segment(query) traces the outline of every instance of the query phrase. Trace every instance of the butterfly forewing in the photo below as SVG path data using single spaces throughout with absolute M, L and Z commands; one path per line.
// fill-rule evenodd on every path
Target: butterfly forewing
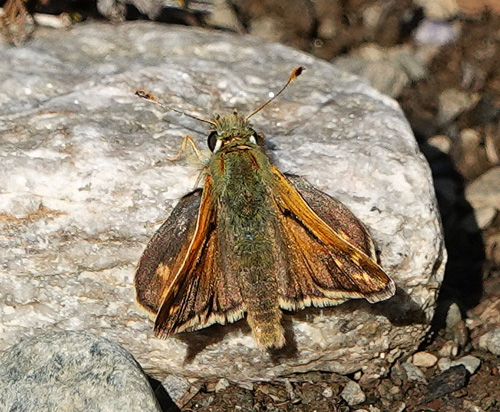
M 215 218 L 217 209 L 213 203 L 210 177 L 207 177 L 204 188 L 195 231 L 192 236 L 189 250 L 185 254 L 183 263 L 178 269 L 172 281 L 162 296 L 162 303 L 157 315 L 155 323 L 155 332 L 161 337 L 184 331 L 200 329 L 215 323 L 223 324 L 241 319 L 244 314 L 241 296 L 238 290 L 228 289 L 229 282 L 228 278 L 235 275 L 220 267 L 219 241 Z
M 358 248 L 375 261 L 377 259 L 374 246 L 373 241 L 366 227 L 344 204 L 311 185 L 308 181 L 301 177 L 292 175 L 285 174 L 285 176 L 309 206 L 330 228 L 334 228 L 335 232 L 343 239 L 349 242 Z
M 394 284 L 374 260 L 373 245 L 363 224 L 355 225 L 357 220 L 345 207 L 335 200 L 330 203 L 331 210 L 322 212 L 322 218 L 306 203 L 299 190 L 312 202 L 328 202 L 329 197 L 323 194 L 318 198 L 308 184 L 293 179 L 295 186 L 273 166 L 273 172 L 277 179 L 278 190 L 275 198 L 278 206 L 283 212 L 280 216 L 281 231 L 284 242 L 289 246 L 282 251 L 287 255 L 287 267 L 286 276 L 279 282 L 281 289 L 281 306 L 286 309 L 297 309 L 309 306 L 330 306 L 352 298 L 365 298 L 372 303 L 386 299 L 394 294 Z M 352 232 L 352 236 L 347 235 Z
M 196 228 L 197 217 L 203 192 L 199 189 L 181 198 L 168 219 L 158 230 L 150 240 L 139 262 L 135 277 L 136 300 L 142 308 L 146 310 L 151 317 L 155 317 L 162 303 L 162 295 L 172 282 L 176 273 L 180 266 L 187 251 Z

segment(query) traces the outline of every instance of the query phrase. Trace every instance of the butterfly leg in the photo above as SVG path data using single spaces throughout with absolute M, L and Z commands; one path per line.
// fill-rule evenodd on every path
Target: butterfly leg
M 175 161 L 178 160 L 187 149 L 189 144 L 199 161 L 205 164 L 206 163 L 206 159 L 202 152 L 195 142 L 190 136 L 186 136 L 182 141 L 181 146 L 178 152 L 175 156 L 171 157 L 167 157 L 167 160 L 171 161 Z

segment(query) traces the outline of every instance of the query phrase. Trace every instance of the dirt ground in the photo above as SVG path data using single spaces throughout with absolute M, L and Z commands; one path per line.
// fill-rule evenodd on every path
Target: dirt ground
M 440 13 L 430 8 L 420 7 L 416 0 L 315 0 L 240 0 L 228 2 L 234 20 L 230 25 L 239 31 L 277 40 L 326 60 L 356 56 L 361 48 L 371 45 L 386 54 L 403 49 L 416 55 L 423 50 L 416 38 L 424 22 L 432 22 L 452 35 L 446 42 L 441 40 L 427 50 L 424 74 L 408 80 L 394 95 L 401 105 L 432 168 L 444 227 L 449 260 L 432 330 L 420 349 L 440 359 L 447 356 L 453 360 L 468 354 L 482 361 L 479 369 L 472 374 L 456 367 L 447 374 L 436 365 L 421 368 L 427 381 L 412 380 L 397 364 L 387 377 L 361 386 L 367 400 L 355 406 L 349 406 L 340 394 L 348 378 L 329 373 L 317 372 L 291 376 L 272 383 L 255 383 L 251 389 L 230 384 L 223 390 L 216 389 L 217 382 L 206 382 L 180 408 L 186 411 L 370 411 L 500 411 L 500 358 L 481 348 L 478 341 L 485 333 L 500 327 L 500 216 L 497 212 L 485 225 L 476 221 L 464 192 L 471 183 L 500 163 L 500 1 L 493 0 L 434 1 L 455 6 Z M 206 26 L 216 30 L 203 13 L 184 13 L 177 11 L 170 21 Z M 98 18 L 96 7 L 89 1 L 79 8 L 71 1 L 72 13 L 79 13 L 80 18 Z M 447 315 L 451 304 L 457 304 L 463 318 L 452 326 Z M 42 11 L 51 1 L 43 1 L 32 7 Z M 59 2 L 55 10 L 52 3 L 52 12 L 65 11 L 64 2 Z M 121 17 L 139 16 L 129 11 Z

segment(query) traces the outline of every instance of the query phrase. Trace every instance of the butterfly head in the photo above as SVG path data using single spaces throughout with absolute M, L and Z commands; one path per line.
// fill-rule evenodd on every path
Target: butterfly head
M 211 120 L 212 126 L 212 130 L 209 135 L 207 141 L 210 150 L 215 153 L 224 148 L 226 149 L 236 147 L 246 147 L 253 148 L 262 143 L 262 135 L 257 134 L 245 117 L 238 114 L 235 109 L 231 114 L 221 116 L 217 115 Z

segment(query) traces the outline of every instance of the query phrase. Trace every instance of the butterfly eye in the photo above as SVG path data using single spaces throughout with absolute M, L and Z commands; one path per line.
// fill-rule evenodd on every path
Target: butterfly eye
M 210 151 L 214 152 L 218 139 L 217 140 L 218 134 L 216 131 L 212 131 L 209 135 L 207 139 L 207 143 L 210 150 Z
M 260 146 L 264 146 L 264 134 L 262 133 L 258 133 L 254 131 L 253 130 L 253 134 L 250 139 L 251 142 Z

